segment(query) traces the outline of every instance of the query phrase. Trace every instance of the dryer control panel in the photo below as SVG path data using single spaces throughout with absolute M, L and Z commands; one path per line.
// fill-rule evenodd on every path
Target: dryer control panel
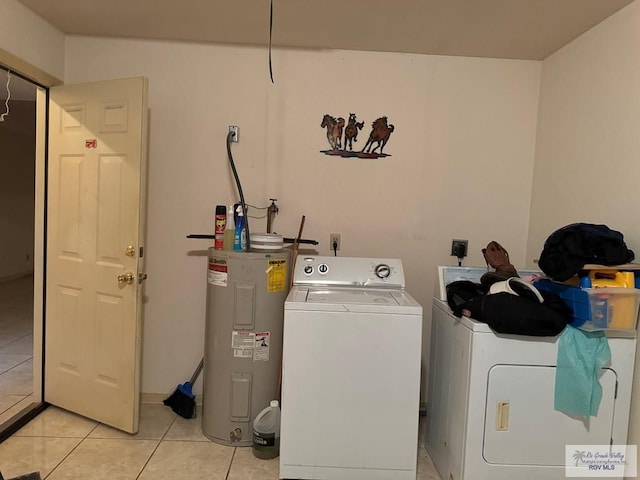
M 313 256 L 301 255 L 296 258 L 293 281 L 294 285 L 325 285 L 349 287 L 388 288 L 399 289 L 404 289 L 405 281 L 401 259 L 353 257 Z

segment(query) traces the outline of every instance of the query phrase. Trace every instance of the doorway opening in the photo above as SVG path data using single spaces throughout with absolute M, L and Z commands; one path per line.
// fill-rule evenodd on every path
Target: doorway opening
M 38 159 L 38 114 L 39 110 L 38 99 L 44 92 L 42 88 L 11 71 L 0 67 L 0 167 L 0 440 L 42 408 L 42 285 L 41 280 L 42 272 L 38 271 L 43 253 L 38 247 L 44 226 L 39 224 L 38 204 L 43 202 L 43 194 L 37 180 L 41 174 L 37 170 L 42 167 Z

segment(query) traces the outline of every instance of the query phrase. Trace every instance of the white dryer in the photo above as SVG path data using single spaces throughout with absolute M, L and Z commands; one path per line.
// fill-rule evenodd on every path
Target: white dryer
M 280 460 L 280 479 L 364 480 L 416 480 L 417 462 L 421 353 L 422 308 L 406 291 L 401 260 L 345 257 L 299 256 L 294 269 L 294 284 L 285 302 Z
M 496 334 L 485 324 L 466 317 L 458 318 L 452 315 L 443 290 L 433 301 L 427 415 L 425 442 L 430 455 L 442 478 L 449 480 L 508 480 L 517 479 L 556 480 L 565 479 L 565 445 L 593 445 L 626 444 L 636 341 L 635 332 L 607 334 L 612 356 L 611 364 L 603 372 L 600 378 L 603 394 L 598 414 L 585 422 L 554 410 L 554 392 L 558 337 L 538 337 Z M 440 268 L 440 285 L 444 286 L 454 279 L 478 280 L 469 268 L 461 277 L 459 267 Z M 478 268 L 480 274 L 487 270 Z

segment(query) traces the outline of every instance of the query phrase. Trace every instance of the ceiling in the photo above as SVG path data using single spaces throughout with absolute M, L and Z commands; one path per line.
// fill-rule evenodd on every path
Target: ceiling
M 273 46 L 319 49 L 338 49 L 538 60 L 543 59 L 633 0 L 273 0 Z M 109 37 L 158 39 L 197 42 L 268 46 L 270 0 L 18 0 L 24 5 L 67 34 Z
M 318 49 L 335 49 L 537 60 L 542 60 L 592 27 L 634 0 L 273 0 L 273 46 Z M 269 45 L 270 0 L 18 0 L 24 5 L 66 34 L 121 38 L 132 38 L 262 46 Z M 35 100 L 35 88 L 29 83 L 16 76 L 11 76 L 11 98 L 18 100 Z M 6 98 L 6 72 L 0 69 L 0 101 Z

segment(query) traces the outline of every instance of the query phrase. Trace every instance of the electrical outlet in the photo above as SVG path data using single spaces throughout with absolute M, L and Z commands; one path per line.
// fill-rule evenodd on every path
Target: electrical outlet
M 239 140 L 239 127 L 237 126 L 230 125 L 229 128 L 229 132 L 233 133 L 232 134 L 232 138 L 231 141 L 234 142 L 238 142 Z
M 452 239 L 451 256 L 455 256 L 458 258 L 463 258 L 467 256 L 468 240 Z
M 336 251 L 340 250 L 340 237 L 341 237 L 339 233 L 331 233 L 330 235 L 330 239 L 329 246 L 331 251 L 336 250 Z M 334 249 L 334 245 L 335 243 L 336 247 Z

